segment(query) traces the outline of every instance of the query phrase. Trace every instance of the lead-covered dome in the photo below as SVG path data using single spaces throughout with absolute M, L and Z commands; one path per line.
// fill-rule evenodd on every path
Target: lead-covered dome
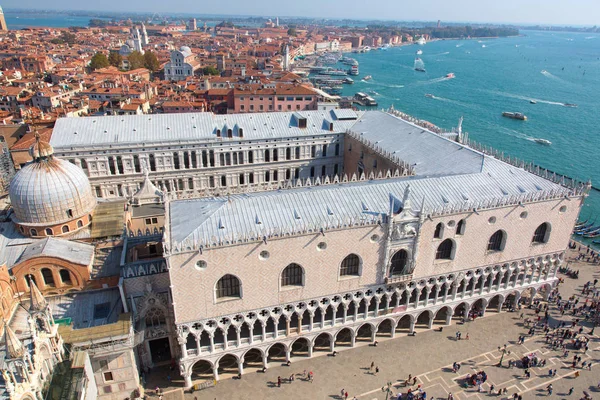
M 30 150 L 33 160 L 14 175 L 10 185 L 9 194 L 14 213 L 13 219 L 18 225 L 46 227 L 70 222 L 85 216 L 87 226 L 89 217 L 96 204 L 96 200 L 92 193 L 89 181 L 82 169 L 71 163 L 54 157 L 52 148 L 49 143 L 40 141 L 39 136 Z

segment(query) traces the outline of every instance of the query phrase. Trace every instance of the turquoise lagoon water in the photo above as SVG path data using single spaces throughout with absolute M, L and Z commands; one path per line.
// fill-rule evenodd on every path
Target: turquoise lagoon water
M 360 78 L 370 74 L 374 78 L 367 82 L 356 79 L 355 85 L 345 85 L 342 95 L 352 95 L 358 91 L 371 92 L 381 108 L 390 106 L 448 129 L 457 126 L 459 117 L 464 116 L 463 130 L 469 133 L 470 138 L 524 160 L 534 162 L 553 171 L 584 180 L 591 179 L 595 186 L 600 187 L 599 153 L 600 145 L 600 34 L 556 33 L 527 31 L 520 37 L 478 40 L 457 40 L 431 42 L 423 46 L 413 45 L 348 55 L 360 61 Z M 600 192 L 592 191 L 581 213 L 582 220 L 592 215 L 600 217 Z M 501 116 L 502 111 L 518 111 L 528 115 L 528 121 L 511 120 Z M 425 63 L 426 73 L 413 71 L 414 60 L 418 49 L 424 51 L 420 57 Z M 533 138 L 541 138 L 551 141 L 553 145 L 547 146 L 534 142 Z M 443 79 L 450 72 L 456 73 L 456 79 Z M 577 108 L 565 107 L 565 103 L 578 104 Z M 530 100 L 535 100 L 538 104 L 530 104 Z M 432 93 L 433 99 L 424 96 Z

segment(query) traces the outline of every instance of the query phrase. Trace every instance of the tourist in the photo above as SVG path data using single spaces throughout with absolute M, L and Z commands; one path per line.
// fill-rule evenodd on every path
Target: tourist
M 546 389 L 547 389 L 549 395 L 552 395 L 553 389 L 553 385 L 551 384 L 549 384 Z
M 574 391 L 574 389 L 575 388 L 571 387 L 568 392 L 568 395 L 572 395 Z
M 345 391 L 343 388 L 341 391 L 340 398 L 343 399 L 344 397 Z
M 413 385 L 415 385 L 417 381 L 417 377 L 415 376 L 413 379 Z
M 454 398 L 451 392 L 448 394 L 447 400 L 453 400 Z M 600 388 L 600 383 L 599 386 Z
M 469 340 L 469 334 L 467 331 L 466 336 L 466 340 Z
M 344 399 L 347 400 L 348 399 L 348 395 L 349 395 L 347 391 L 346 391 L 344 395 Z
M 279 376 L 278 375 L 277 382 L 278 387 L 281 387 L 281 377 Z
M 379 373 L 379 369 L 377 365 L 375 368 L 375 375 L 374 373 L 375 376 Z
M 290 383 L 292 383 L 295 379 L 294 374 L 292 373 L 289 378 Z
M 490 387 L 489 392 L 491 394 L 493 394 L 493 392 L 495 388 L 496 387 L 492 384 Z

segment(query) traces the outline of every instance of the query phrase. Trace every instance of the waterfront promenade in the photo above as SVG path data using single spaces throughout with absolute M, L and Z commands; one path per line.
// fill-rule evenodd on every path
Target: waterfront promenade
M 154 370 L 148 380 L 146 388 L 163 387 L 165 394 L 164 399 L 299 399 L 338 399 L 342 388 L 349 393 L 349 399 L 386 399 L 386 393 L 381 390 L 388 382 L 392 383 L 391 393 L 408 392 L 403 384 L 408 375 L 417 376 L 417 385 L 411 386 L 414 391 L 420 383 L 429 398 L 446 399 L 450 391 L 456 399 L 481 399 L 489 397 L 489 393 L 478 393 L 474 387 L 463 389 L 459 381 L 469 373 L 484 370 L 490 378 L 482 387 L 487 392 L 490 384 L 494 384 L 496 393 L 499 388 L 507 388 L 507 394 L 493 397 L 501 399 L 512 397 L 513 393 L 520 393 L 525 400 L 547 395 L 545 389 L 551 382 L 554 387 L 554 398 L 581 398 L 584 389 L 594 397 L 600 397 L 598 386 L 600 365 L 595 365 L 591 371 L 570 368 L 573 351 L 565 358 L 561 353 L 548 348 L 542 335 L 527 338 L 523 345 L 516 345 L 519 336 L 527 333 L 528 329 L 519 317 L 520 312 L 503 312 L 499 314 L 488 310 L 485 317 L 472 322 L 444 327 L 443 331 L 433 330 L 417 331 L 417 335 L 380 340 L 377 347 L 365 344 L 337 353 L 336 357 L 328 355 L 293 362 L 290 367 L 271 365 L 266 373 L 249 372 L 240 379 L 222 376 L 217 386 L 191 393 L 182 393 L 182 379 L 173 371 L 171 386 L 166 388 L 168 370 Z M 598 266 L 574 260 L 575 253 L 569 252 L 570 268 L 580 269 L 580 277 L 576 280 L 558 274 L 566 280 L 559 288 L 564 300 L 573 294 L 580 295 L 583 284 L 600 276 Z M 525 378 L 523 368 L 506 368 L 509 359 L 514 360 L 533 352 L 548 362 L 544 368 L 531 368 L 531 378 Z M 577 353 L 585 362 L 600 363 L 600 342 L 597 331 L 591 338 L 590 349 L 586 354 Z M 553 305 L 550 314 L 552 326 L 559 321 L 571 322 L 573 318 L 566 314 L 562 317 Z M 504 368 L 497 367 L 501 355 L 497 348 L 506 344 L 511 353 L 504 357 Z M 300 378 L 304 370 L 314 372 L 314 383 Z M 452 362 L 458 362 L 463 365 L 458 375 L 452 372 Z M 376 376 L 369 368 L 373 361 L 380 371 Z M 524 309 L 524 318 L 533 316 L 535 311 Z M 548 377 L 548 371 L 557 368 L 557 377 Z M 463 340 L 455 341 L 456 331 L 461 331 Z M 278 375 L 286 382 L 276 387 Z M 287 380 L 293 373 L 297 379 L 289 384 Z M 571 397 L 565 394 L 574 386 L 574 393 Z M 586 323 L 585 333 L 592 326 Z M 580 376 L 575 378 L 575 371 L 580 371 Z M 469 340 L 464 340 L 468 332 Z

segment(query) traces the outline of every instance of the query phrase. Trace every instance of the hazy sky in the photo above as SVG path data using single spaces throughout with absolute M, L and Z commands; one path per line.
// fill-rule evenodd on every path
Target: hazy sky
M 68 0 L 26 0 L 2 0 L 2 6 L 8 8 L 71 9 L 121 11 L 168 12 L 179 12 L 205 14 L 220 14 L 297 16 L 365 19 L 426 20 L 467 21 L 593 25 L 600 23 L 600 0 L 374 0 L 218 0 L 214 1 L 188 0 L 114 0 L 92 1 Z

